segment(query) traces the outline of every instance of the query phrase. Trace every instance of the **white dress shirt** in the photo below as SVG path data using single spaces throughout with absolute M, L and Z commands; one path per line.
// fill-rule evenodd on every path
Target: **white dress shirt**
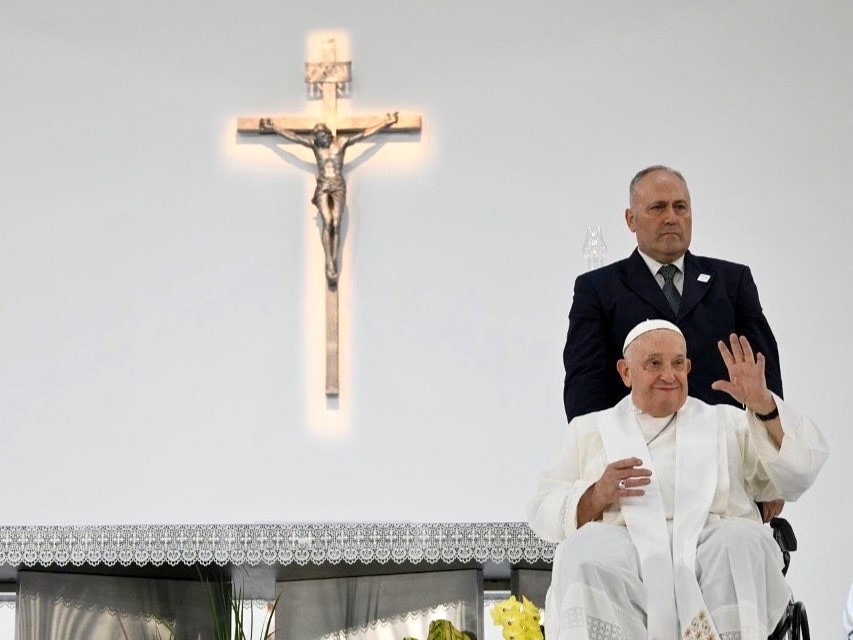
M 663 288 L 665 282 L 663 276 L 657 272 L 664 264 L 657 261 L 644 253 L 638 249 L 638 252 L 645 262 L 661 288 Z M 683 294 L 684 268 L 684 254 L 676 260 L 670 263 L 679 268 L 673 279 L 673 283 L 680 295 Z

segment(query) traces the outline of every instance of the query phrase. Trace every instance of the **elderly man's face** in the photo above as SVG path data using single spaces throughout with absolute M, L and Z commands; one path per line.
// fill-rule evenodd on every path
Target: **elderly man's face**
M 692 229 L 692 218 L 689 192 L 685 184 L 674 174 L 668 171 L 658 170 L 648 174 L 636 185 L 630 208 L 625 213 L 626 221 L 631 231 L 635 233 L 639 249 L 643 252 L 661 263 L 669 263 L 681 257 L 687 250 L 690 244 Z
M 688 388 L 687 379 L 691 364 L 686 355 L 686 345 L 682 336 L 674 331 L 666 329 L 658 329 L 641 335 L 631 343 L 624 359 L 619 360 L 617 367 L 624 383 L 630 388 L 633 401 L 637 407 L 655 417 L 667 416 L 678 410 L 686 400 Z

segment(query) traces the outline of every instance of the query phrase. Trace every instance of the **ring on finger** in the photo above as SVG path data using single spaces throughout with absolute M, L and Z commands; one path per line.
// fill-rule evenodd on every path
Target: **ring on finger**
M 618 483 L 618 488 L 622 490 L 626 489 L 627 487 L 625 479 L 621 479 Z

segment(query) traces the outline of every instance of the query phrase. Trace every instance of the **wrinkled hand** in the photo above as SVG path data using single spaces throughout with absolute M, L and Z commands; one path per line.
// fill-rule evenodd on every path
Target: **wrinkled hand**
M 776 406 L 773 397 L 766 384 L 765 373 L 765 357 L 760 353 L 755 356 L 747 339 L 743 336 L 738 337 L 733 333 L 729 337 L 730 349 L 723 340 L 718 341 L 718 348 L 728 371 L 729 381 L 719 380 L 712 384 L 712 389 L 723 391 L 727 393 L 737 401 L 756 413 L 764 414 L 772 412 Z
M 780 515 L 783 509 L 785 501 L 780 499 L 778 500 L 765 501 L 759 504 L 763 522 L 767 524 L 771 519 Z
M 593 498 L 596 504 L 603 510 L 619 499 L 625 497 L 641 496 L 645 494 L 645 490 L 637 488 L 650 484 L 651 470 L 639 466 L 643 464 L 639 458 L 633 457 L 615 461 L 607 466 L 601 477 L 593 486 Z M 621 489 L 618 484 L 623 480 L 626 488 Z

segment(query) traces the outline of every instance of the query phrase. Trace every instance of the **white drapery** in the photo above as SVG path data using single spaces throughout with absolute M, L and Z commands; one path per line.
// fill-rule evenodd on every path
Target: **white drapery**
M 436 619 L 448 619 L 458 628 L 482 638 L 483 582 L 480 570 L 463 570 L 386 575 L 349 577 L 281 582 L 276 585 L 279 604 L 276 613 L 276 629 L 286 638 L 305 640 L 396 640 L 408 636 L 426 640 L 430 622 Z
M 172 630 L 176 637 L 194 640 L 199 637 L 212 637 L 213 615 L 204 584 L 196 581 L 189 581 L 32 572 L 24 571 L 18 575 L 17 626 L 17 640 L 92 640 L 96 638 L 127 640 L 170 639 Z

